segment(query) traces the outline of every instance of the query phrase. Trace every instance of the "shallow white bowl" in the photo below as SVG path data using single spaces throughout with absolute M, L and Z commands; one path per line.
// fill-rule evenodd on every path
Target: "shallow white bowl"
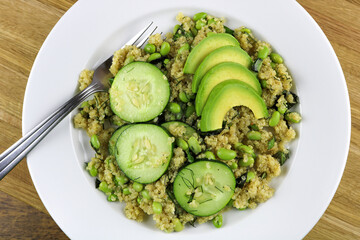
M 108 203 L 105 196 L 94 188 L 94 181 L 84 169 L 84 162 L 89 160 L 93 153 L 89 150 L 87 139 L 82 132 L 73 128 L 70 116 L 61 122 L 28 156 L 27 161 L 32 178 L 39 195 L 50 214 L 65 233 L 72 239 L 147 239 L 275 239 L 300 239 L 308 233 L 322 215 L 333 197 L 342 175 L 347 157 L 350 138 L 350 112 L 349 99 L 345 80 L 338 60 L 329 42 L 319 27 L 306 11 L 295 1 L 268 0 L 245 1 L 226 0 L 221 2 L 201 0 L 166 1 L 162 0 L 150 2 L 146 1 L 83 0 L 76 3 L 58 22 L 44 43 L 36 59 L 30 75 L 25 95 L 23 114 L 23 133 L 27 132 L 54 109 L 73 95 L 77 87 L 77 79 L 81 70 L 85 68 L 93 69 L 101 62 L 107 58 L 141 28 L 152 20 L 159 26 L 159 31 L 169 32 L 176 23 L 175 17 L 179 10 L 190 16 L 197 12 L 204 11 L 216 16 L 222 16 L 228 19 L 227 26 L 233 28 L 245 25 L 253 30 L 258 38 L 268 41 L 282 55 L 294 78 L 301 103 L 302 122 L 297 129 L 299 138 L 292 144 L 292 156 L 285 165 L 281 176 L 273 184 L 276 189 L 275 196 L 254 210 L 244 211 L 229 211 L 225 213 L 223 228 L 215 229 L 211 224 L 203 224 L 194 229 L 190 227 L 179 233 L 166 234 L 155 228 L 152 220 L 142 224 L 126 219 L 123 213 L 123 203 Z

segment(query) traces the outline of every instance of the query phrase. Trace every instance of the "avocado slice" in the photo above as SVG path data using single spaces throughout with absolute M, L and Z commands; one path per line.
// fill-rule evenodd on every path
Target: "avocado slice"
M 241 81 L 246 83 L 250 85 L 260 97 L 262 93 L 261 85 L 258 80 L 254 74 L 249 70 L 245 67 L 238 63 L 232 62 L 225 62 L 217 65 L 210 69 L 205 75 L 201 81 L 200 84 L 197 95 L 196 94 L 195 106 L 197 115 L 200 116 L 205 104 L 212 89 L 218 84 L 226 80 L 232 79 Z
M 223 120 L 226 114 L 232 107 L 241 105 L 250 108 L 254 114 L 257 119 L 261 118 L 268 117 L 268 113 L 266 105 L 264 101 L 249 85 L 238 80 L 227 80 L 217 85 L 210 94 L 203 110 L 200 125 L 201 131 L 204 132 L 213 131 L 222 128 Z
M 214 50 L 221 47 L 228 45 L 237 46 L 239 46 L 239 42 L 232 35 L 225 33 L 221 33 L 217 34 L 214 34 L 205 38 L 197 45 L 193 48 L 188 57 L 184 67 L 184 73 L 193 74 L 194 74 L 197 68 L 205 57 Z

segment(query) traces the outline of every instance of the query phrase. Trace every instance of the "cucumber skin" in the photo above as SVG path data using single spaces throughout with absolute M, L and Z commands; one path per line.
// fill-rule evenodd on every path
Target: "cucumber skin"
M 185 168 L 192 164 L 200 162 L 207 162 L 214 163 L 218 163 L 224 166 L 229 169 L 229 171 L 233 173 L 231 168 L 229 166 L 222 162 L 218 160 L 199 159 L 198 159 L 193 163 L 187 164 L 178 169 L 178 173 L 179 173 Z M 193 213 L 188 212 L 186 209 L 184 209 L 176 198 L 176 195 L 174 191 L 174 195 L 176 200 L 183 210 L 195 216 L 201 217 L 205 217 L 213 215 L 219 212 L 227 206 L 227 204 L 231 201 L 231 197 L 229 200 L 222 208 L 215 212 L 211 212 L 210 214 L 204 215 L 197 215 Z M 175 186 L 177 176 L 180 176 L 178 175 L 177 174 L 173 183 L 173 192 L 176 187 Z M 234 190 L 235 190 L 236 184 L 236 180 L 235 175 L 233 175 L 234 179 Z M 233 195 L 234 193 L 235 191 L 233 191 Z

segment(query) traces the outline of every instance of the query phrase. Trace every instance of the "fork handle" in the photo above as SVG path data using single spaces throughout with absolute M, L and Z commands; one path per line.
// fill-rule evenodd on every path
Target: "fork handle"
M 88 87 L 73 97 L 60 107 L 48 117 L 40 123 L 35 127 L 28 133 L 0 155 L 0 180 L 4 178 L 27 154 L 31 150 L 62 120 L 65 117 L 83 101 L 92 94 L 101 90 L 100 86 L 93 84 Z

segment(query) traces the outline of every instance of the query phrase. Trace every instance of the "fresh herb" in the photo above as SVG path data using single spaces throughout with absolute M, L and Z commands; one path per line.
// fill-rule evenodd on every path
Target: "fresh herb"
M 285 153 L 281 151 L 278 152 L 272 156 L 275 158 L 279 161 L 280 165 L 282 166 L 290 156 L 290 152 L 289 151 L 286 153 Z

